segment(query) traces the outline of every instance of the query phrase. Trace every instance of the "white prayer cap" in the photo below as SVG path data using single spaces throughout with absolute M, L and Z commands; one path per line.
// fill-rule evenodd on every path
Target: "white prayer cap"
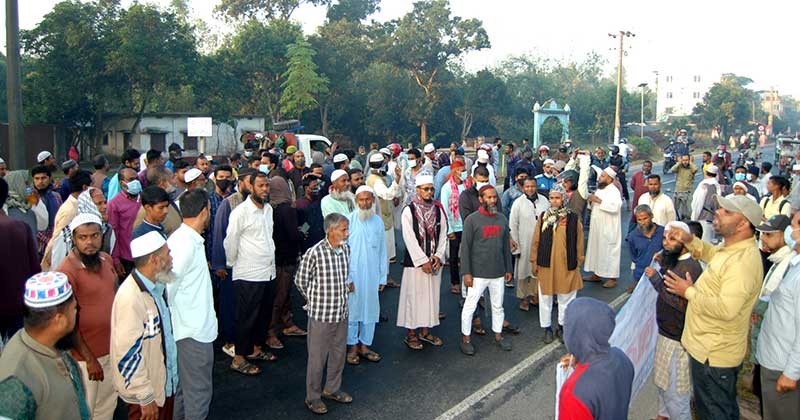
M 96 214 L 90 213 L 79 213 L 69 224 L 69 228 L 71 233 L 73 233 L 77 227 L 88 224 L 93 224 L 102 225 L 102 221 Z
M 477 162 L 482 163 L 488 163 L 489 158 L 488 154 L 484 149 L 483 151 L 482 149 L 478 151 L 477 156 Z
M 604 172 L 613 179 L 616 178 L 617 174 L 611 167 L 608 167 L 603 170 L 603 172 Z
M 190 183 L 197 179 L 202 173 L 199 169 L 195 168 L 191 168 L 186 172 L 184 177 L 185 179 L 185 183 Z
M 336 163 L 344 162 L 348 160 L 348 156 L 342 153 L 338 153 L 340 154 L 336 154 L 333 158 L 333 162 Z
M 40 163 L 49 158 L 53 156 L 52 155 L 49 151 L 41 151 L 37 156 L 37 162 Z
M 706 169 L 706 172 L 714 175 L 718 174 L 718 170 L 719 168 L 715 165 L 711 164 L 713 165 L 709 165 Z
M 166 241 L 160 232 L 152 231 L 138 237 L 131 242 L 131 254 L 133 258 L 137 258 L 148 255 L 161 249 L 166 243 Z
M 366 185 L 363 185 L 357 188 L 355 195 L 357 196 L 361 193 L 363 192 L 367 192 L 374 195 L 374 190 L 370 187 Z
M 384 157 L 382 154 L 383 153 L 375 153 L 370 156 L 369 161 L 371 163 L 379 163 L 383 162 L 385 158 Z
M 685 222 L 679 221 L 672 221 L 667 223 L 665 227 L 665 231 L 669 231 L 672 229 L 679 229 L 691 234 L 691 231 L 689 227 Z
M 0 164 L 6 163 L 4 159 L 1 157 L 0 158 Z
M 800 171 L 800 164 L 794 164 L 792 167 L 792 171 Z
M 740 187 L 746 191 L 747 191 L 747 187 L 746 186 L 743 182 L 739 181 L 738 181 L 734 183 L 732 187 L 733 188 L 738 187 L 736 186 Z
M 387 148 L 386 147 L 379 149 L 379 151 L 380 153 L 385 155 L 390 156 L 392 155 L 392 152 Z
M 430 153 L 435 152 L 435 146 L 431 143 L 427 143 L 424 147 L 423 152 L 426 153 Z
M 555 165 L 555 161 L 553 159 L 549 159 L 549 158 L 544 160 L 543 165 Z
M 347 176 L 348 175 L 346 171 L 339 169 L 333 171 L 330 177 L 330 182 L 335 182 L 335 181 L 343 176 Z
M 433 176 L 430 175 L 426 172 L 423 173 L 415 177 L 415 186 L 418 187 L 428 184 L 432 184 L 434 183 Z

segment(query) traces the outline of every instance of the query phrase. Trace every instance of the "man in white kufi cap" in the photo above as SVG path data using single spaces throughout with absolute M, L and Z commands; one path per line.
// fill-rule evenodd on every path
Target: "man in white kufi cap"
M 331 185 L 329 190 L 329 194 L 324 197 L 321 201 L 321 208 L 323 218 L 332 213 L 338 213 L 347 216 L 355 209 L 354 197 L 350 189 L 349 175 L 345 170 L 337 169 L 332 172 L 330 179 Z
M 403 195 L 402 168 L 398 165 L 392 173 L 386 173 L 382 153 L 376 153 L 369 157 L 369 174 L 366 180 L 366 185 L 373 189 L 376 197 L 376 211 L 383 221 L 388 262 L 392 263 L 396 256 L 395 235 L 394 229 L 395 221 L 395 212 L 394 214 L 395 203 L 399 203 Z M 389 277 L 386 284 L 390 287 L 397 287 L 397 284 Z M 387 178 L 391 177 L 390 186 Z
M 584 271 L 593 273 L 583 281 L 599 282 L 603 279 L 609 279 L 602 286 L 606 288 L 615 288 L 619 275 L 622 240 L 621 227 L 621 218 L 622 198 L 619 190 L 613 183 L 617 173 L 610 167 L 602 170 L 595 168 L 598 173 L 597 190 L 589 196 L 587 201 L 591 211 L 589 237 L 587 244 Z
M 703 240 L 708 242 L 712 240 L 715 236 L 712 223 L 717 206 L 714 200 L 714 196 L 720 195 L 721 189 L 717 179 L 719 168 L 712 164 L 707 167 L 704 174 L 704 178 L 697 186 L 692 196 L 691 205 L 691 220 L 698 221 L 703 227 Z

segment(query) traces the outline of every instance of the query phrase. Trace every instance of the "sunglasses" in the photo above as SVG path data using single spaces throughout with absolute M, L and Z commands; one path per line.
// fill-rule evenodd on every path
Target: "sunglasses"
M 435 189 L 432 187 L 419 187 L 420 190 L 428 192 L 426 191 L 432 191 Z

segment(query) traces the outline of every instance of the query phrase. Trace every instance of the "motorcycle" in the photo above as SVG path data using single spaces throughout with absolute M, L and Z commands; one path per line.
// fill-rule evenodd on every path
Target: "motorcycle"
M 674 151 L 675 147 L 674 141 L 671 141 L 669 145 L 664 149 L 663 156 L 664 160 L 663 165 L 663 174 L 667 174 L 673 166 L 677 163 L 676 160 Z

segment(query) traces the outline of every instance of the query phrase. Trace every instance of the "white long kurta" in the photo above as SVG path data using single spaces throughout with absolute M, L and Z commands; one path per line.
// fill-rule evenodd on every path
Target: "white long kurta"
M 517 198 L 511 206 L 509 222 L 510 232 L 511 237 L 518 245 L 518 250 L 513 254 L 522 256 L 522 258 L 517 259 L 515 267 L 515 278 L 518 280 L 527 278 L 533 276 L 531 263 L 530 261 L 531 249 L 538 216 L 550 207 L 549 200 L 542 195 L 538 195 L 535 205 L 524 195 Z
M 719 194 L 719 185 L 716 178 L 706 178 L 701 181 L 693 193 L 692 200 L 692 207 L 691 220 L 699 220 L 700 213 L 702 212 L 706 196 L 706 193 Z
M 402 213 L 402 233 L 406 248 L 414 267 L 404 267 L 400 292 L 397 320 L 397 326 L 409 329 L 414 329 L 424 327 L 433 327 L 439 324 L 439 312 L 441 277 L 442 273 L 441 269 L 435 274 L 425 274 L 421 267 L 433 257 L 425 253 L 421 248 L 414 232 L 411 212 L 411 208 L 406 206 Z M 436 248 L 434 255 L 444 262 L 444 257 L 447 246 L 447 219 L 443 211 L 439 210 L 441 214 L 441 226 Z M 422 230 L 421 221 L 419 221 Z
M 349 281 L 355 285 L 355 293 L 348 293 L 349 321 L 354 322 L 374 323 L 378 322 L 380 307 L 378 285 L 385 285 L 388 272 L 388 261 L 384 237 L 384 227 L 383 222 L 379 216 L 375 215 L 366 220 L 360 220 L 358 209 L 347 216 L 350 222 L 349 229 L 348 244 L 350 248 Z
M 584 270 L 588 272 L 592 272 L 599 277 L 617 279 L 619 276 L 622 235 L 621 230 L 621 212 L 622 202 L 620 191 L 612 184 L 598 190 L 594 193 L 603 203 L 590 203 L 591 212 L 590 227 Z
M 653 222 L 664 227 L 668 223 L 676 220 L 675 206 L 670 197 L 663 193 L 661 193 L 654 199 L 649 192 L 641 195 L 638 201 L 637 205 L 648 205 L 651 209 L 653 213 Z
M 396 257 L 396 251 L 394 227 L 394 214 L 395 208 L 392 200 L 402 197 L 403 189 L 402 177 L 400 182 L 396 182 L 392 181 L 391 186 L 387 186 L 385 178 L 379 177 L 370 185 L 373 189 L 378 199 L 376 201 L 376 210 L 380 215 L 382 201 L 388 201 L 390 206 L 392 206 L 392 221 L 389 229 L 385 229 L 385 239 L 388 259 L 392 259 Z

